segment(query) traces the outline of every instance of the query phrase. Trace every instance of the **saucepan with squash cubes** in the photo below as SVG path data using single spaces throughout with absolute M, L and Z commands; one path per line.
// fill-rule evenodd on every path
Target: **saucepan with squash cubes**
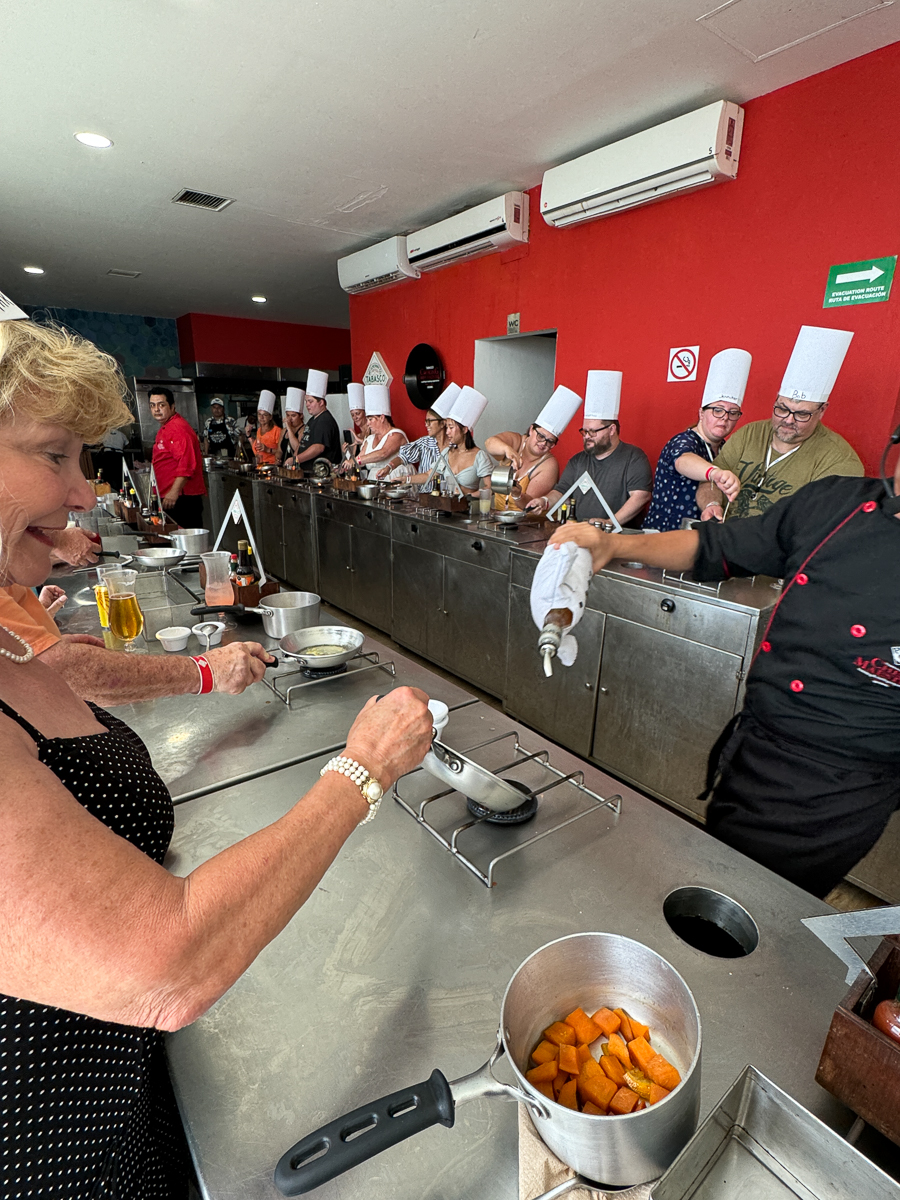
M 587 932 L 560 938 L 536 950 L 519 967 L 508 984 L 502 1003 L 497 1047 L 485 1065 L 452 1083 L 437 1069 L 427 1080 L 346 1114 L 299 1141 L 279 1160 L 274 1183 L 285 1196 L 301 1195 L 434 1124 L 454 1125 L 456 1105 L 494 1095 L 526 1104 L 537 1132 L 550 1150 L 586 1179 L 622 1189 L 660 1177 L 694 1134 L 699 1114 L 700 1090 L 701 1023 L 694 997 L 678 972 L 652 949 L 630 938 L 611 933 Z M 497 1080 L 492 1068 L 505 1053 L 513 1070 L 515 1085 Z

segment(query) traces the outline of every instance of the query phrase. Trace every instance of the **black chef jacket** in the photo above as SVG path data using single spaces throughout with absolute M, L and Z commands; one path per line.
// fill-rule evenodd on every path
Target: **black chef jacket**
M 700 551 L 692 572 L 697 579 L 716 580 L 738 575 L 765 574 L 785 579 L 783 590 L 748 677 L 745 706 L 768 728 L 829 753 L 878 762 L 900 762 L 900 520 L 883 510 L 884 490 L 879 480 L 849 477 L 830 477 L 811 483 L 758 517 L 720 524 L 707 522 L 700 528 Z

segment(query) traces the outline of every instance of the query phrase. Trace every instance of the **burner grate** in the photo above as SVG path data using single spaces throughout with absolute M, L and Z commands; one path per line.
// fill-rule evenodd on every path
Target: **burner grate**
M 383 671 L 393 677 L 397 676 L 394 661 L 381 662 L 377 652 L 371 651 L 356 655 L 338 669 L 326 668 L 318 670 L 314 677 L 309 677 L 310 673 L 306 668 L 298 666 L 292 670 L 283 672 L 270 678 L 264 677 L 261 682 L 290 709 L 294 692 L 326 683 L 334 679 L 339 679 L 376 669 Z M 278 684 L 297 677 L 303 677 L 303 682 L 294 683 L 283 689 Z
M 489 888 L 496 885 L 495 871 L 498 864 L 525 848 L 593 813 L 605 812 L 615 818 L 621 812 L 621 796 L 603 797 L 586 787 L 582 770 L 565 774 L 550 762 L 548 749 L 529 751 L 520 742 L 516 729 L 466 748 L 459 747 L 460 752 L 471 758 L 481 752 L 475 759 L 499 776 L 514 770 L 518 778 L 514 782 L 538 802 L 536 815 L 524 822 L 501 824 L 488 820 L 496 814 L 474 815 L 465 796 L 449 787 L 432 793 L 428 785 L 438 782 L 420 767 L 394 783 L 393 794 L 395 801 L 464 867 Z M 508 753 L 510 738 L 513 742 L 512 761 L 495 766 L 489 761 L 499 751 Z

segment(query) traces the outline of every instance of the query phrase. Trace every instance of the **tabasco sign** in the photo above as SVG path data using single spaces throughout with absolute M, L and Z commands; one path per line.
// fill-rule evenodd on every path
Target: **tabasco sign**
M 379 352 L 374 351 L 362 379 L 363 384 L 378 384 L 390 386 L 393 378 Z

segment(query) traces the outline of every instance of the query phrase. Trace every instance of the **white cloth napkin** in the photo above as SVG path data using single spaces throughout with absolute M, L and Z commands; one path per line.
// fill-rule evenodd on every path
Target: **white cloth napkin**
M 540 1138 L 524 1104 L 520 1104 L 518 1124 L 519 1140 L 519 1200 L 538 1200 L 546 1193 L 575 1176 L 575 1172 L 553 1154 Z M 653 1182 L 611 1192 L 585 1187 L 576 1188 L 567 1194 L 567 1200 L 649 1200 Z
M 575 662 L 578 646 L 571 632 L 583 616 L 588 588 L 592 574 L 592 561 L 590 551 L 571 542 L 547 546 L 533 577 L 530 598 L 532 618 L 540 631 L 543 627 L 548 612 L 555 609 L 569 609 L 574 616 L 569 631 L 563 636 L 557 656 L 562 665 L 570 666 Z

